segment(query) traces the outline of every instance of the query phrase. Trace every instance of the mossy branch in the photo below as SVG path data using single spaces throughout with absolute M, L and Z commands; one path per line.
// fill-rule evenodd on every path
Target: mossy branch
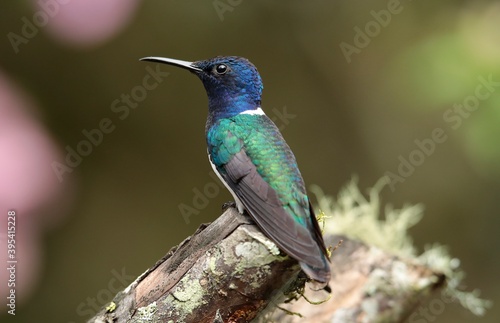
M 331 260 L 333 273 L 330 285 L 334 291 L 330 297 L 323 291 L 313 291 L 306 287 L 297 262 L 280 253 L 277 247 L 259 231 L 250 219 L 230 208 L 210 225 L 202 225 L 195 233 L 169 252 L 116 297 L 89 322 L 330 322 L 403 322 L 420 303 L 442 289 L 449 290 L 458 279 L 456 267 L 441 247 L 430 248 L 419 258 L 405 231 L 419 219 L 421 211 L 420 207 L 408 207 L 401 210 L 389 210 L 385 221 L 380 221 L 378 193 L 382 184 L 371 191 L 369 201 L 363 197 L 353 181 L 341 194 L 336 203 L 316 189 L 321 209 L 331 218 L 326 221 L 325 236 L 327 244 L 334 245 L 343 240 L 342 246 L 333 252 Z M 480 314 L 488 304 L 471 294 L 466 295 L 475 299 L 473 312 Z M 450 260 L 451 265 L 442 265 Z

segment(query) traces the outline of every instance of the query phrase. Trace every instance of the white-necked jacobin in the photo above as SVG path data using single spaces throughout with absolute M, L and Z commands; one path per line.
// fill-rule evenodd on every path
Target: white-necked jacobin
M 305 185 L 292 152 L 273 121 L 267 117 L 261 108 L 261 97 L 263 86 L 260 76 L 255 66 L 245 58 L 233 56 L 219 56 L 211 59 L 191 62 L 159 57 L 145 57 L 140 60 L 174 65 L 189 70 L 201 79 L 208 95 L 208 116 L 205 128 L 209 159 L 214 170 L 233 196 L 240 213 L 247 212 L 265 234 L 283 251 L 297 260 L 308 277 L 324 285 L 328 283 L 330 276 L 330 267 L 327 252 L 319 226 L 309 199 L 306 192 Z

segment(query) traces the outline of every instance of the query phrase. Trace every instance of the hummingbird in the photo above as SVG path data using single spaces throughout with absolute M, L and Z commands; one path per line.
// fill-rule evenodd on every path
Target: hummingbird
M 208 97 L 208 116 L 205 127 L 208 156 L 211 166 L 233 197 L 239 213 L 247 212 L 263 233 L 284 252 L 298 261 L 303 272 L 311 279 L 327 290 L 331 274 L 327 250 L 300 172 L 294 155 L 277 127 L 261 108 L 261 99 L 263 84 L 256 67 L 246 58 L 235 56 L 218 56 L 210 59 L 191 62 L 169 58 L 157 57 L 146 57 L 139 60 L 167 64 L 186 69 L 196 75 L 202 81 Z

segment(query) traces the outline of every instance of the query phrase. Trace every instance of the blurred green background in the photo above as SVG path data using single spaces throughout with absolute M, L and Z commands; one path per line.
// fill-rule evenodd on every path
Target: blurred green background
M 114 127 L 71 172 L 64 173 L 59 197 L 39 210 L 30 225 L 40 229 L 36 239 L 38 264 L 17 304 L 15 318 L 1 311 L 1 322 L 79 322 L 88 319 L 96 308 L 109 301 L 112 292 L 123 288 L 201 224 L 215 219 L 230 195 L 215 184 L 207 158 L 204 137 L 207 99 L 200 81 L 185 71 L 168 66 L 160 66 L 166 75 L 154 90 L 141 90 L 143 79 L 155 65 L 137 60 L 150 55 L 196 61 L 218 55 L 247 56 L 258 68 L 264 81 L 263 108 L 277 123 L 294 151 L 307 184 L 317 184 L 332 197 L 356 174 L 363 191 L 389 172 L 397 174 L 402 159 L 418 164 L 410 175 L 383 191 L 383 201 L 400 208 L 404 203 L 423 203 L 426 209 L 423 221 L 410 231 L 419 247 L 436 242 L 447 245 L 467 273 L 466 289 L 481 289 L 483 298 L 500 301 L 499 213 L 500 161 L 500 4 L 496 1 L 261 1 L 109 1 L 111 14 L 124 13 L 107 35 L 81 36 L 87 25 L 98 26 L 99 15 L 85 17 L 81 11 L 83 23 L 71 31 L 72 18 L 61 22 L 64 11 L 82 0 L 60 4 L 60 11 L 46 21 L 32 37 L 23 37 L 23 25 L 42 9 L 35 1 L 11 1 L 0 4 L 0 29 L 4 35 L 0 45 L 0 71 L 32 106 L 27 115 L 40 124 L 61 152 L 55 160 L 63 163 L 68 146 L 75 150 L 85 137 L 82 131 L 97 128 L 104 118 L 109 118 Z M 435 322 L 498 322 L 500 311 L 496 306 L 480 319 L 451 303 L 433 317 Z M 447 138 L 426 155 L 420 152 L 415 140 L 429 142 L 436 127 L 442 130 Z M 112 110 L 112 105 L 124 106 L 122 94 L 141 98 L 127 116 Z M 211 188 L 209 199 L 192 201 L 195 194 Z M 57 178 L 51 163 L 43 164 L 40 171 Z M 193 207 L 187 224 L 179 207 Z M 88 6 L 105 6 L 97 1 L 87 1 Z M 0 151 L 0 158 L 8 158 L 10 151 Z M 279 119 L 284 112 L 294 116 Z M 4 208 L 19 208 L 6 202 Z

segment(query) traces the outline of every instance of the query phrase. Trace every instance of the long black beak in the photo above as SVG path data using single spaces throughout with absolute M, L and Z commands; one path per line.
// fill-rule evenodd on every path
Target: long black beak
M 168 58 L 158 57 L 145 57 L 140 59 L 140 61 L 147 61 L 160 63 L 167 64 L 180 67 L 188 70 L 192 72 L 201 72 L 202 70 L 194 65 L 194 64 L 195 63 L 186 61 Z

